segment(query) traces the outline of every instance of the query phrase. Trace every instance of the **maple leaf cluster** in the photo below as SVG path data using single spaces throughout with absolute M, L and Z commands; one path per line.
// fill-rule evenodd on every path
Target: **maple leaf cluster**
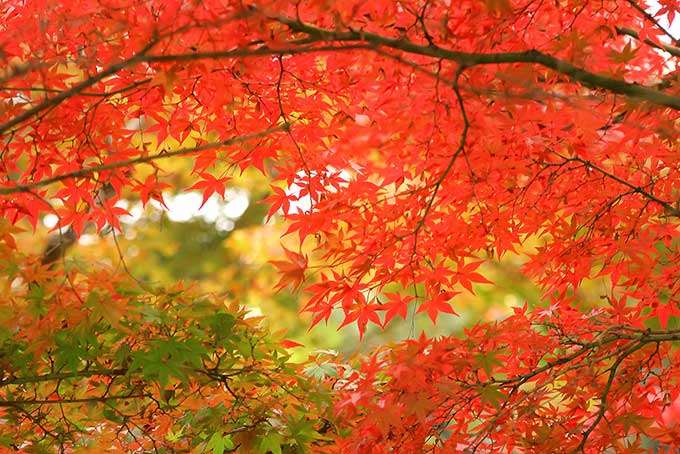
M 338 391 L 337 413 L 347 420 L 347 431 L 337 431 L 337 446 L 361 452 L 638 452 L 651 442 L 676 443 L 678 430 L 662 415 L 677 400 L 677 323 L 680 288 L 680 203 L 680 95 L 677 77 L 680 43 L 665 24 L 680 10 L 676 3 L 627 0 L 537 2 L 533 0 L 227 1 L 112 0 L 105 2 L 7 1 L 0 6 L 0 59 L 0 212 L 7 223 L 0 237 L 4 258 L 15 253 L 11 226 L 25 219 L 34 226 L 48 212 L 79 234 L 89 225 L 119 227 L 118 219 L 127 213 L 116 203 L 134 190 L 144 201 L 163 201 L 164 161 L 187 160 L 192 167 L 193 188 L 204 192 L 203 204 L 213 194 L 223 195 L 230 176 L 219 170 L 255 168 L 271 176 L 274 185 L 269 216 L 283 216 L 300 247 L 273 264 L 283 273 L 279 287 L 305 285 L 310 295 L 304 306 L 317 324 L 337 314 L 364 333 L 370 324 L 382 327 L 413 309 L 436 321 L 439 313 L 456 313 L 456 295 L 488 282 L 479 267 L 514 253 L 523 257 L 523 274 L 544 291 L 546 308 L 518 310 L 509 319 L 471 329 L 465 340 L 450 337 L 407 342 L 390 351 L 375 353 Z M 587 301 L 578 290 L 589 278 L 605 282 L 601 301 Z M 151 176 L 137 177 L 139 170 L 151 166 Z M 102 199 L 104 184 L 113 191 Z M 309 256 L 316 260 L 311 278 Z M 3 265 L 8 277 L 17 270 Z

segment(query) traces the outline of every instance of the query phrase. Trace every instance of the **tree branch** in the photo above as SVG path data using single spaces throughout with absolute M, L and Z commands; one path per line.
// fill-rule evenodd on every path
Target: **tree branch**
M 371 46 L 364 44 L 355 44 L 343 46 L 314 46 L 294 47 L 287 49 L 274 49 L 264 46 L 253 49 L 237 49 L 225 51 L 203 52 L 195 52 L 183 54 L 147 55 L 146 52 L 152 48 L 156 42 L 152 42 L 134 56 L 121 62 L 114 64 L 67 90 L 57 91 L 57 94 L 0 125 L 0 136 L 16 126 L 43 111 L 55 107 L 67 99 L 76 95 L 91 96 L 109 96 L 123 92 L 150 81 L 148 78 L 126 87 L 109 93 L 96 94 L 85 90 L 106 78 L 115 74 L 122 70 L 140 63 L 153 63 L 202 60 L 211 59 L 240 58 L 274 55 L 292 55 L 310 53 L 366 49 Z M 1 87 L 5 89 L 28 90 L 38 90 L 33 88 Z M 51 90 L 42 88 L 42 92 L 51 92 Z
M 653 24 L 672 40 L 674 44 L 680 45 L 680 40 L 676 39 L 669 31 L 658 22 L 656 18 L 649 13 L 645 8 L 639 5 L 633 0 L 626 0 L 628 4 L 629 4 L 644 16 L 644 18 Z
M 130 394 L 109 396 L 91 397 L 85 398 L 63 399 L 50 400 L 40 399 L 14 400 L 0 400 L 0 407 L 14 407 L 26 405 L 55 405 L 72 404 L 94 402 L 104 402 L 114 400 L 123 400 L 145 398 L 153 397 L 150 394 L 144 393 L 138 394 Z
M 147 63 L 175 62 L 180 61 L 191 61 L 217 59 L 240 58 L 264 56 L 285 55 L 295 55 L 324 52 L 333 52 L 353 50 L 368 49 L 374 47 L 369 44 L 351 44 L 341 46 L 335 45 L 321 46 L 307 45 L 309 46 L 287 47 L 283 46 L 278 49 L 263 46 L 252 49 L 245 48 L 222 51 L 198 52 L 179 54 L 149 55 L 141 56 L 139 61 Z M 296 46 L 294 42 L 289 45 Z
M 645 198 L 662 206 L 665 210 L 667 216 L 673 216 L 680 217 L 680 209 L 679 209 L 668 202 L 660 199 L 650 192 L 643 189 L 642 187 L 636 186 L 621 178 L 601 168 L 589 161 L 579 157 L 571 157 L 571 158 L 563 156 L 558 153 L 554 153 L 567 162 L 579 162 L 603 175 L 608 178 L 617 182 L 627 187 L 633 191 L 633 193 L 637 193 L 641 195 Z
M 71 178 L 80 178 L 88 176 L 94 173 L 117 169 L 174 157 L 187 155 L 203 151 L 236 144 L 263 137 L 270 134 L 280 131 L 286 131 L 289 127 L 288 122 L 256 133 L 235 137 L 221 141 L 190 148 L 182 148 L 177 150 L 166 152 L 161 152 L 155 155 L 143 156 L 123 161 L 109 163 L 96 166 L 88 167 L 28 184 L 5 187 L 0 188 L 0 196 L 16 193 L 29 192 L 35 188 L 48 185 Z
M 676 57 L 680 57 L 680 48 L 656 42 L 648 38 L 644 38 L 643 42 L 655 48 L 666 52 Z M 639 33 L 634 30 L 627 28 L 614 27 L 618 34 L 632 37 L 640 41 Z
M 86 370 L 69 373 L 59 373 L 47 374 L 30 377 L 14 377 L 3 380 L 0 380 L 0 387 L 11 385 L 28 384 L 38 383 L 59 380 L 63 380 L 73 378 L 85 378 L 95 376 L 122 376 L 127 373 L 127 369 L 95 369 L 93 370 Z
M 604 417 L 607 409 L 607 401 L 619 367 L 626 358 L 642 348 L 647 343 L 640 340 L 632 346 L 619 354 L 614 363 L 609 369 L 608 379 L 600 396 L 600 404 L 594 420 L 582 434 L 582 438 L 579 444 L 572 452 L 572 454 L 584 451 L 588 438 L 596 428 Z
M 152 41 L 138 53 L 128 59 L 112 65 L 98 73 L 90 77 L 69 89 L 65 90 L 54 96 L 46 99 L 42 102 L 0 125 L 0 135 L 1 135 L 23 122 L 33 117 L 43 111 L 55 107 L 67 99 L 80 93 L 104 79 L 115 74 L 125 68 L 139 63 L 143 61 L 144 54 L 155 45 L 155 41 Z
M 660 91 L 633 83 L 607 77 L 593 73 L 552 56 L 533 49 L 519 52 L 489 53 L 472 53 L 450 50 L 434 45 L 422 45 L 400 38 L 392 38 L 364 31 L 336 31 L 316 27 L 288 17 L 272 17 L 270 18 L 288 26 L 295 32 L 304 33 L 319 41 L 330 42 L 343 42 L 348 41 L 365 42 L 378 46 L 382 46 L 414 54 L 452 61 L 462 66 L 467 67 L 482 65 L 516 63 L 534 63 L 553 70 L 593 89 L 601 89 L 609 92 L 647 101 L 662 106 L 669 107 L 675 110 L 680 110 L 680 97 L 670 95 Z

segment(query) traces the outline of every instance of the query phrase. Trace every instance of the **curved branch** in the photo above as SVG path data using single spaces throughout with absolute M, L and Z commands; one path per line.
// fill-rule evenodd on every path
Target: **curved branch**
M 126 60 L 112 65 L 105 69 L 81 82 L 69 89 L 65 90 L 54 96 L 46 99 L 42 102 L 0 125 L 0 136 L 14 127 L 44 111 L 52 108 L 58 105 L 67 99 L 76 95 L 106 78 L 115 74 L 125 68 L 139 63 L 143 61 L 144 54 L 154 46 L 156 42 L 152 41 L 138 53 Z
M 442 183 L 446 179 L 459 155 L 464 152 L 470 125 L 465 109 L 464 101 L 460 92 L 459 81 L 461 75 L 465 68 L 464 66 L 460 66 L 457 71 L 453 84 L 453 89 L 456 95 L 457 101 L 460 109 L 463 122 L 463 127 L 460 138 L 460 142 L 456 150 L 449 160 L 448 164 L 433 186 L 433 190 L 428 201 L 421 219 L 416 226 L 414 230 L 414 234 L 415 238 L 413 246 L 412 259 L 416 252 L 418 233 L 424 226 L 428 215 L 431 210 Z
M 67 373 L 56 373 L 33 376 L 34 377 L 12 377 L 4 380 L 0 380 L 0 387 L 11 385 L 30 384 L 45 382 L 75 378 L 84 378 L 96 376 L 108 376 L 110 377 L 127 375 L 127 369 L 94 369 L 92 370 L 86 370 Z
M 680 44 L 680 40 L 676 39 L 669 30 L 659 23 L 659 21 L 643 7 L 638 4 L 632 0 L 626 0 L 630 5 L 643 15 L 644 18 L 655 26 L 660 30 L 676 44 Z
M 309 45 L 305 46 L 300 46 L 296 43 L 293 42 L 285 44 L 298 47 L 289 47 L 273 48 L 266 46 L 262 46 L 254 49 L 244 48 L 223 51 L 197 52 L 177 54 L 149 55 L 141 56 L 139 61 L 147 63 L 154 63 L 203 60 L 253 57 L 287 55 L 295 55 L 324 52 L 334 52 L 352 50 L 370 49 L 374 47 L 369 44 L 352 44 L 340 46 L 336 45 L 320 46 Z
M 55 405 L 72 404 L 96 402 L 102 402 L 120 400 L 130 400 L 144 398 L 151 398 L 152 396 L 147 393 L 143 393 L 139 394 L 130 394 L 107 396 L 80 398 L 57 400 L 45 399 L 10 400 L 0 400 L 0 408 L 5 407 L 13 407 L 25 405 Z
M 662 43 L 658 43 L 648 38 L 646 38 L 642 41 L 646 44 L 662 51 L 664 51 L 676 57 L 680 57 L 680 48 L 673 46 L 667 45 Z M 636 39 L 641 40 L 638 32 L 634 30 L 627 28 L 623 27 L 615 27 L 617 33 L 621 35 L 625 35 Z
M 680 217 L 680 209 L 679 209 L 668 202 L 660 199 L 650 192 L 638 186 L 636 186 L 587 160 L 579 157 L 571 157 L 571 158 L 563 156 L 558 153 L 554 153 L 567 162 L 579 162 L 605 176 L 606 177 L 623 185 L 630 189 L 633 193 L 637 193 L 641 195 L 645 198 L 662 206 L 665 210 L 667 216 L 673 216 Z
M 647 343 L 641 340 L 621 353 L 616 359 L 614 363 L 609 369 L 608 379 L 600 396 L 600 403 L 598 411 L 592 424 L 581 434 L 582 438 L 577 447 L 572 452 L 573 454 L 584 451 L 587 441 L 591 434 L 597 427 L 605 415 L 607 408 L 607 401 L 619 367 L 626 358 L 642 348 Z
M 46 99 L 39 104 L 29 109 L 0 125 L 0 136 L 16 126 L 34 117 L 41 112 L 55 107 L 64 101 L 76 95 L 91 96 L 109 96 L 123 92 L 150 81 L 150 79 L 146 78 L 132 85 L 107 93 L 98 94 L 84 91 L 99 82 L 129 67 L 142 63 L 155 63 L 206 60 L 211 59 L 239 58 L 275 55 L 291 55 L 324 52 L 364 49 L 370 48 L 370 45 L 362 44 L 355 44 L 343 46 L 301 46 L 284 49 L 274 49 L 264 46 L 253 49 L 243 48 L 225 51 L 203 52 L 195 52 L 183 54 L 149 55 L 147 53 L 157 42 L 153 41 L 132 57 L 128 59 L 112 65 L 96 74 L 86 79 L 69 89 L 57 92 L 55 96 Z M 2 89 L 33 90 L 29 88 L 2 87 Z M 51 92 L 47 89 L 40 89 L 44 92 Z
M 271 17 L 271 19 L 286 25 L 296 32 L 304 33 L 320 41 L 328 42 L 339 41 L 365 42 L 378 46 L 382 46 L 414 54 L 445 60 L 453 61 L 465 67 L 494 64 L 523 63 L 531 63 L 540 65 L 553 70 L 568 77 L 577 82 L 594 89 L 601 89 L 609 92 L 647 101 L 657 105 L 669 107 L 675 110 L 680 110 L 680 97 L 671 95 L 651 88 L 599 75 L 552 56 L 534 49 L 515 52 L 487 53 L 473 53 L 450 50 L 434 45 L 422 45 L 400 38 L 392 38 L 360 30 L 336 31 L 316 27 L 288 17 Z
M 271 134 L 280 131 L 285 131 L 289 129 L 289 123 L 282 123 L 284 124 L 255 133 L 242 136 L 234 137 L 221 141 L 190 148 L 183 148 L 176 150 L 167 152 L 163 152 L 153 155 L 143 156 L 123 161 L 114 162 L 85 168 L 81 169 L 28 184 L 5 187 L 0 188 L 0 196 L 24 192 L 30 192 L 32 189 L 52 184 L 61 181 L 73 178 L 82 178 L 93 174 L 99 172 L 132 166 L 139 164 L 148 163 L 163 159 L 191 154 L 244 142 Z

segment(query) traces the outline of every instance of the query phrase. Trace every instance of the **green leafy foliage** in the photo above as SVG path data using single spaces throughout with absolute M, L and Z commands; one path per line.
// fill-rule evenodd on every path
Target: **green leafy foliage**
M 0 339 L 3 374 L 0 384 L 0 408 L 4 422 L 2 426 L 2 447 L 18 449 L 26 448 L 47 452 L 54 446 L 74 452 L 115 449 L 168 451 L 178 446 L 217 453 L 263 446 L 310 446 L 324 439 L 318 431 L 329 408 L 326 391 L 299 375 L 288 354 L 256 319 L 248 318 L 246 311 L 233 304 L 228 308 L 222 300 L 200 294 L 182 285 L 156 290 L 152 293 L 138 291 L 136 282 L 118 276 L 92 290 L 85 286 L 93 276 L 71 272 L 68 277 L 73 288 L 63 293 L 57 280 L 42 282 L 47 297 L 40 302 L 50 309 L 40 316 L 20 309 L 32 303 L 16 292 L 12 295 L 14 311 L 3 311 Z M 104 305 L 121 316 L 114 322 L 109 321 L 98 308 Z M 315 392 L 315 399 L 309 399 L 310 392 Z

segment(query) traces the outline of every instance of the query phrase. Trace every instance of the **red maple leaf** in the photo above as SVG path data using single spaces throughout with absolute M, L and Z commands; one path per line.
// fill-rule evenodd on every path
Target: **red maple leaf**
M 308 260 L 307 256 L 295 252 L 283 247 L 287 260 L 273 260 L 268 262 L 277 267 L 281 275 L 280 279 L 276 286 L 277 289 L 282 289 L 291 283 L 293 286 L 293 290 L 297 290 L 304 280 L 306 271 L 308 264 Z

